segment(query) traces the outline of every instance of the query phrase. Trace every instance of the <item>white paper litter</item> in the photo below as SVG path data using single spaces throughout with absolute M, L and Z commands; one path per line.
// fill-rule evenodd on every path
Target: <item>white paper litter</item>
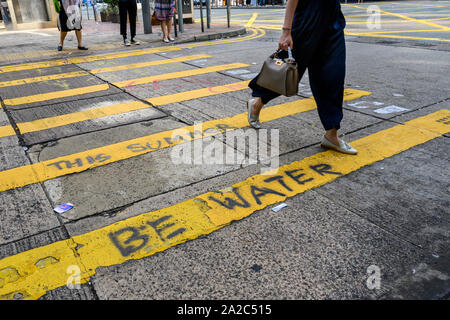
M 281 204 L 276 206 L 272 208 L 272 211 L 277 212 L 278 212 L 282 209 L 288 205 L 285 203 L 281 203 Z
M 74 205 L 70 203 L 65 203 L 60 205 L 55 208 L 54 207 L 54 211 L 60 214 L 61 214 L 68 211 L 74 207 Z

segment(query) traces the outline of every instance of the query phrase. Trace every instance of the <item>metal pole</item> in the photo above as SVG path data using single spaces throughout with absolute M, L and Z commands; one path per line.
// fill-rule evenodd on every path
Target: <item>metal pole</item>
M 182 10 L 183 12 L 182 0 L 177 0 L 178 6 L 178 10 L 177 8 L 178 14 L 178 20 L 179 28 L 179 32 L 182 33 L 184 32 L 183 21 L 183 15 Z
M 203 12 L 203 6 L 202 4 L 203 0 L 200 0 L 200 9 L 201 25 L 201 29 L 203 33 L 204 31 L 204 27 Z
M 210 28 L 211 16 L 211 0 L 206 0 L 207 22 L 207 26 L 208 30 Z
M 229 29 L 230 27 L 230 23 L 231 7 L 231 0 L 226 0 L 227 4 L 227 23 Z
M 150 34 L 152 33 L 151 16 L 151 12 L 150 7 L 149 0 L 142 0 L 141 4 L 142 6 L 142 11 L 144 30 L 144 34 Z

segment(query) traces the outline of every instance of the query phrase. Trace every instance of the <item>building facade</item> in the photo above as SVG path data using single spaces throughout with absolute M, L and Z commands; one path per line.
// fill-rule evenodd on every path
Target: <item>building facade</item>
M 20 30 L 56 27 L 57 15 L 54 8 L 53 1 L 51 0 L 0 0 L 0 9 L 3 25 L 7 30 Z

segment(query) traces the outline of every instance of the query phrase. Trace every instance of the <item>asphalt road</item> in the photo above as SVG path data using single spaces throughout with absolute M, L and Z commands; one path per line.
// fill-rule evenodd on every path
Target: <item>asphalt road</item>
M 345 156 L 319 148 L 323 133 L 306 74 L 300 83 L 298 96 L 275 98 L 262 112 L 262 129 L 257 132 L 247 126 L 246 102 L 251 95 L 246 82 L 258 73 L 265 58 L 276 50 L 283 16 L 283 9 L 233 9 L 233 23 L 247 26 L 248 34 L 235 38 L 167 46 L 121 48 L 71 55 L 61 59 L 54 56 L 14 63 L 0 62 L 0 268 L 0 299 L 421 299 L 449 299 L 449 198 L 450 64 L 450 1 L 424 1 L 420 2 L 379 3 L 370 14 L 366 10 L 371 3 L 343 5 L 346 21 L 347 68 L 342 137 L 359 150 L 358 156 Z M 226 9 L 212 10 L 212 23 L 226 22 Z M 68 202 L 74 207 L 59 214 L 54 208 Z

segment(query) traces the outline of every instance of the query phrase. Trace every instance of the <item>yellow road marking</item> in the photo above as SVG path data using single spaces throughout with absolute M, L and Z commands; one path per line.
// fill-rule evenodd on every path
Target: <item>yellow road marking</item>
M 145 109 L 152 106 L 138 101 L 126 103 L 111 105 L 58 116 L 35 120 L 27 122 L 17 123 L 17 127 L 22 134 L 40 131 L 71 124 L 83 121 L 95 119 L 107 116 Z M 249 81 L 243 81 L 224 85 L 194 90 L 173 94 L 146 99 L 148 102 L 155 106 L 162 106 L 167 104 L 190 100 L 198 98 L 221 94 L 225 93 L 247 89 Z M 15 132 L 11 126 L 2 126 L 0 129 L 0 138 L 15 135 Z
M 258 14 L 259 13 L 253 13 L 252 17 L 249 19 L 245 26 L 247 28 L 253 27 L 252 26 L 253 24 L 257 18 Z
M 154 151 L 177 145 L 186 141 L 190 141 L 204 137 L 220 134 L 220 128 L 232 129 L 230 128 L 244 128 L 248 126 L 247 112 L 230 117 L 207 121 L 202 124 L 204 135 L 196 133 L 196 126 L 189 126 L 182 128 L 194 134 L 177 140 L 172 139 L 173 132 L 181 129 L 168 130 L 147 136 L 134 139 L 65 156 L 29 165 L 18 167 L 0 172 L 0 192 L 48 180 L 69 174 L 80 172 L 111 163 L 145 154 Z M 315 109 L 316 105 L 313 98 L 300 100 L 268 107 L 263 110 L 260 117 L 261 122 L 265 122 Z M 346 89 L 344 99 L 345 101 L 355 99 L 370 94 L 369 92 L 351 89 Z
M 49 81 L 53 80 L 62 79 L 85 76 L 90 75 L 90 73 L 95 74 L 133 69 L 166 64 L 186 61 L 206 58 L 210 58 L 212 56 L 201 54 L 195 55 L 175 58 L 158 60 L 154 61 L 139 63 L 122 65 L 118 66 L 110 67 L 103 68 L 93 69 L 88 72 L 84 71 L 80 71 L 65 73 L 56 74 L 36 77 L 0 82 L 0 88 L 4 87 L 22 85 L 39 82 Z
M 154 66 L 172 63 L 181 62 L 200 59 L 210 58 L 212 56 L 203 54 L 194 55 L 174 58 L 146 62 L 131 64 L 117 66 L 111 67 L 101 68 L 89 70 L 90 73 L 94 74 L 98 74 L 102 73 L 119 71 Z
M 7 66 L 0 67 L 0 73 L 19 71 L 34 69 L 44 68 L 67 65 L 71 64 L 91 62 L 102 60 L 106 60 L 143 55 L 164 52 L 181 50 L 179 48 L 173 47 L 163 47 L 159 48 L 145 49 L 130 51 L 122 51 L 114 53 L 103 54 L 99 55 L 87 56 L 71 58 L 29 63 Z
M 146 100 L 153 105 L 157 106 L 184 101 L 220 94 L 230 92 L 248 89 L 248 85 L 249 81 L 244 81 L 213 87 L 205 88 L 184 92 L 168 95 L 150 98 Z
M 12 80 L 8 81 L 0 82 L 0 88 L 3 87 L 22 85 L 39 82 L 55 80 L 60 79 L 64 79 L 68 78 L 85 76 L 89 75 L 89 73 L 84 71 L 75 71 L 77 72 L 64 73 L 35 77 L 27 78 L 16 80 Z
M 384 10 L 374 9 L 375 11 L 389 15 L 395 16 L 403 19 L 421 24 L 423 24 L 435 27 L 439 29 L 448 30 L 450 30 L 450 28 L 440 25 L 425 21 L 409 17 L 403 14 L 394 13 L 385 11 Z M 349 6 L 361 9 L 366 9 L 366 8 L 355 5 L 347 5 Z
M 113 85 L 120 88 L 151 83 L 157 81 L 161 81 L 197 75 L 236 68 L 247 67 L 249 64 L 237 63 L 228 64 L 209 67 L 192 69 L 178 72 L 169 73 L 153 76 L 145 77 L 122 81 L 114 82 Z M 40 94 L 4 100 L 5 105 L 14 106 L 57 99 L 59 98 L 75 96 L 109 89 L 109 84 L 102 84 L 100 85 L 90 86 L 81 88 L 64 90 Z
M 435 38 L 415 37 L 410 36 L 390 35 L 384 35 L 368 33 L 345 32 L 346 35 L 362 36 L 369 37 L 387 38 L 400 39 L 407 39 L 418 40 L 435 41 L 450 42 L 450 40 L 449 39 Z
M 161 81 L 191 76 L 220 71 L 237 68 L 246 67 L 248 66 L 248 64 L 238 63 L 234 63 L 232 64 L 228 64 L 194 69 L 177 72 L 169 73 L 158 75 L 127 80 L 115 82 L 112 84 L 120 88 L 126 87 L 143 84 L 151 83 L 157 81 Z
M 16 134 L 15 133 L 14 128 L 8 125 L 6 126 L 1 126 L 0 129 L 0 137 L 12 136 Z
M 101 84 L 97 85 L 79 88 L 52 92 L 22 97 L 9 99 L 5 99 L 4 102 L 5 105 L 14 106 L 50 100 L 61 98 L 69 97 L 79 95 L 101 91 L 108 90 L 110 86 L 107 84 Z
M 164 52 L 182 50 L 180 49 L 205 46 L 225 44 L 246 41 L 259 38 L 265 35 L 265 31 L 254 28 L 250 28 L 251 34 L 243 37 L 199 43 L 187 44 L 172 46 L 168 46 L 157 48 L 133 50 L 134 51 L 123 51 L 115 53 L 97 55 L 55 60 L 32 63 L 20 64 L 0 67 L 0 73 L 19 71 L 34 69 L 45 68 L 65 65 L 72 64 L 114 59 L 135 56 Z
M 145 258 L 179 244 L 211 233 L 230 224 L 234 220 L 240 220 L 260 210 L 311 189 L 322 186 L 361 168 L 390 157 L 450 132 L 450 124 L 441 120 L 450 118 L 450 110 L 442 110 L 381 131 L 352 142 L 353 146 L 359 150 L 358 156 L 345 155 L 332 151 L 322 152 L 280 167 L 270 175 L 254 175 L 219 192 L 209 192 L 187 200 L 172 206 L 126 219 L 100 229 L 11 256 L 0 261 L 0 271 L 4 277 L 0 289 L 0 299 L 36 299 L 49 291 L 68 284 L 68 270 L 70 266 L 78 266 L 80 273 L 80 283 L 86 283 L 96 272 L 97 268 L 121 264 L 127 261 Z

